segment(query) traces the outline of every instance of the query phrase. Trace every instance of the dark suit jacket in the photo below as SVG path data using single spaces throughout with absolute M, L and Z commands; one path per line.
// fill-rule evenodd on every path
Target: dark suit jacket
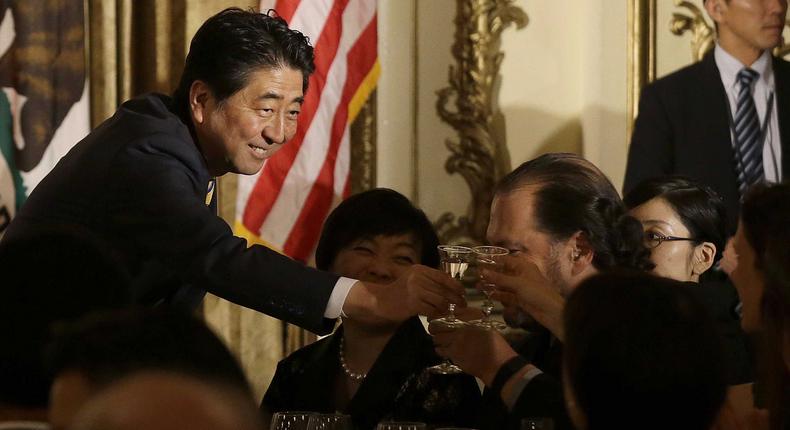
M 437 364 L 442 360 L 435 353 L 431 338 L 426 332 L 418 318 L 412 318 L 403 323 L 384 348 L 365 379 L 343 412 L 351 415 L 356 429 L 373 429 L 378 422 L 385 420 L 416 421 L 438 426 L 470 426 L 477 412 L 480 400 L 480 391 L 474 378 L 469 375 L 436 375 L 426 371 L 427 367 Z M 335 412 L 333 398 L 336 381 L 341 372 L 339 360 L 339 343 L 342 332 L 342 325 L 336 333 L 295 352 L 278 364 L 276 373 L 263 399 L 261 407 L 271 413 L 288 410 L 300 410 L 330 413 Z
M 202 156 L 187 126 L 172 110 L 170 98 L 160 95 L 147 95 L 124 103 L 116 113 L 75 146 L 37 187 L 10 225 L 3 239 L 3 243 L 24 239 L 42 228 L 55 225 L 81 229 L 102 239 L 112 246 L 132 278 L 132 295 L 137 303 L 152 305 L 165 302 L 175 305 L 196 306 L 205 290 L 236 303 L 319 332 L 329 332 L 333 323 L 322 317 L 337 276 L 308 268 L 262 246 L 247 248 L 245 240 L 233 236 L 232 231 L 205 202 L 210 176 Z
M 753 355 L 750 340 L 742 330 L 739 318 L 734 309 L 739 302 L 737 292 L 732 284 L 722 272 L 705 272 L 699 283 L 686 282 L 688 287 L 714 320 L 718 331 L 721 336 L 724 357 L 722 357 L 726 367 L 728 385 L 737 385 L 755 381 Z
M 726 93 L 712 51 L 699 62 L 677 71 L 646 86 L 640 95 L 639 113 L 635 122 L 629 152 L 624 187 L 625 195 L 642 180 L 669 174 L 678 174 L 691 177 L 713 188 L 724 200 L 728 214 L 728 229 L 732 233 L 737 225 L 740 196 L 737 185 L 734 157 L 730 133 Z M 775 57 L 773 63 L 776 90 L 775 94 L 783 157 L 781 169 L 784 174 L 790 172 L 790 80 L 790 63 Z
M 520 429 L 521 420 L 528 417 L 544 417 L 553 418 L 555 430 L 569 430 L 573 428 L 566 411 L 561 379 L 562 345 L 548 330 L 542 327 L 533 328 L 523 342 L 513 346 L 518 353 L 543 372 L 531 380 L 520 394 L 513 407 L 509 412 L 499 395 L 494 395 L 490 390 L 486 389 L 483 396 L 483 404 L 477 427 L 485 430 Z

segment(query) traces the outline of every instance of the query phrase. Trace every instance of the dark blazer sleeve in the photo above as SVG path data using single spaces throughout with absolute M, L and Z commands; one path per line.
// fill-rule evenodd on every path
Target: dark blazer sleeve
M 511 410 L 509 419 L 511 428 L 518 428 L 522 419 L 529 417 L 551 417 L 554 421 L 554 428 L 558 430 L 573 429 L 566 411 L 561 383 L 556 379 L 544 373 L 534 377 L 525 387 Z
M 623 195 L 627 193 L 643 180 L 673 173 L 673 151 L 674 139 L 670 119 L 666 108 L 660 96 L 659 89 L 656 84 L 645 86 L 641 93 L 638 116 L 635 121 L 628 153 L 628 158 L 623 189 Z
M 207 178 L 200 175 L 206 168 L 195 169 L 195 163 L 202 163 L 198 152 L 188 146 L 193 144 L 167 133 L 160 133 L 124 146 L 113 159 L 106 199 L 108 220 L 126 247 L 133 248 L 135 254 L 146 256 L 165 265 L 185 283 L 201 288 L 240 305 L 248 307 L 319 333 L 328 333 L 333 323 L 323 317 L 328 300 L 338 276 L 308 268 L 267 248 L 255 245 L 248 248 L 244 240 L 233 236 L 231 228 L 205 205 Z

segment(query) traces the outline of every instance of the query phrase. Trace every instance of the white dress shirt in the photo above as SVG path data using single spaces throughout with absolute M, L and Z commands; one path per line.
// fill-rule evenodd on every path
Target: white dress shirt
M 766 180 L 770 182 L 780 182 L 783 177 L 781 169 L 781 141 L 779 129 L 777 99 L 775 91 L 775 84 L 771 52 L 767 50 L 749 67 L 759 74 L 758 78 L 754 80 L 752 92 L 760 126 L 764 124 L 769 98 L 773 94 L 771 114 L 766 125 L 766 134 L 763 144 L 763 168 Z M 740 89 L 740 84 L 736 80 L 738 72 L 746 66 L 717 44 L 714 50 L 714 56 L 729 103 L 731 115 L 735 116 L 736 97 Z M 731 142 L 735 146 L 735 140 L 731 129 Z
M 339 317 L 343 314 L 342 310 L 347 296 L 352 286 L 358 281 L 350 278 L 340 277 L 336 283 L 325 309 L 324 318 L 335 319 Z

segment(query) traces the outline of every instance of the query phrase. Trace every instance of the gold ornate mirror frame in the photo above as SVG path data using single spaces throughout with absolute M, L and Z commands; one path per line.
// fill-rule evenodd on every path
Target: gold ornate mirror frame
M 527 25 L 528 19 L 523 10 L 513 4 L 513 0 L 457 0 L 454 42 L 451 50 L 456 63 L 449 68 L 449 86 L 438 91 L 437 112 L 442 121 L 450 125 L 458 134 L 458 140 L 449 140 L 445 143 L 451 153 L 444 166 L 448 173 L 461 175 L 471 190 L 471 201 L 465 215 L 457 218 L 450 212 L 442 214 L 435 224 L 442 243 L 483 244 L 489 217 L 490 206 L 496 181 L 510 170 L 509 156 L 505 142 L 496 139 L 493 130 L 493 119 L 498 107 L 493 106 L 495 85 L 504 53 L 499 50 L 502 30 L 514 23 L 519 30 Z

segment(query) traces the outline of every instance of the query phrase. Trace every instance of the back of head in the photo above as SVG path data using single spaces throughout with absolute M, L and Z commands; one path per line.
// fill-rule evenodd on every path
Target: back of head
M 263 428 L 259 414 L 250 396 L 236 387 L 219 384 L 214 381 L 204 381 L 196 377 L 169 372 L 149 372 L 138 373 L 123 379 L 101 391 L 89 401 L 76 417 L 71 428 L 77 430 L 123 430 L 127 429 L 172 430 L 224 430 L 251 430 Z
M 46 374 L 42 360 L 43 348 L 47 341 L 51 326 L 56 322 L 72 320 L 92 311 L 125 307 L 131 303 L 128 287 L 129 278 L 122 267 L 113 259 L 107 245 L 86 233 L 75 232 L 71 229 L 49 228 L 23 240 L 3 242 L 0 248 L 0 271 L 3 275 L 3 298 L 0 302 L 0 375 L 0 403 L 29 407 L 46 407 L 51 379 Z
M 367 191 L 351 196 L 339 204 L 326 219 L 316 251 L 316 265 L 319 269 L 328 270 L 340 250 L 359 239 L 375 237 L 379 235 L 388 236 L 412 234 L 421 251 L 421 264 L 431 267 L 437 267 L 439 263 L 438 250 L 438 238 L 432 225 L 423 211 L 415 207 L 405 196 L 391 189 L 380 188 Z
M 264 69 L 287 67 L 300 71 L 303 76 L 303 88 L 306 92 L 309 77 L 314 70 L 313 49 L 304 35 L 298 31 L 289 29 L 287 23 L 274 13 L 266 14 L 234 8 L 228 8 L 208 19 L 198 30 L 192 40 L 180 82 L 173 95 L 175 107 L 185 118 L 188 107 L 188 99 L 190 87 L 195 80 L 200 80 L 208 84 L 217 100 L 221 102 L 245 86 L 249 75 L 253 72 Z
M 613 272 L 592 277 L 581 284 L 570 296 L 564 311 L 564 321 L 566 337 L 564 356 L 566 382 L 571 388 L 578 407 L 584 415 L 589 429 L 620 428 L 663 429 L 708 429 L 717 414 L 725 397 L 725 370 L 721 360 L 722 346 L 713 320 L 682 283 L 637 272 Z
M 686 177 L 678 176 L 667 176 L 649 179 L 640 183 L 629 192 L 624 198 L 625 205 L 629 210 L 641 205 L 655 198 L 660 198 L 667 202 L 677 214 L 683 224 L 689 231 L 691 237 L 696 239 L 700 242 L 710 242 L 715 245 L 717 250 L 714 262 L 721 258 L 727 236 L 726 227 L 726 211 L 722 198 L 713 190 L 709 187 Z
M 595 253 L 593 264 L 599 270 L 621 267 L 649 270 L 654 266 L 649 259 L 649 252 L 643 245 L 641 224 L 632 217 L 625 215 L 625 208 L 615 188 L 604 174 L 593 164 L 577 155 L 568 153 L 549 153 L 524 163 L 503 178 L 497 186 L 496 194 L 508 193 L 529 185 L 536 185 L 540 188 L 535 194 L 536 200 L 534 210 L 537 223 L 540 229 L 558 241 L 569 238 L 578 231 L 583 231 Z
M 53 374 L 58 375 L 68 371 L 78 371 L 94 389 L 101 388 L 139 371 L 165 371 L 192 376 L 204 381 L 213 381 L 235 387 L 250 394 L 248 383 L 240 366 L 225 345 L 203 322 L 192 315 L 164 308 L 150 309 L 135 309 L 109 314 L 94 314 L 68 326 L 61 327 L 50 348 L 49 363 Z

